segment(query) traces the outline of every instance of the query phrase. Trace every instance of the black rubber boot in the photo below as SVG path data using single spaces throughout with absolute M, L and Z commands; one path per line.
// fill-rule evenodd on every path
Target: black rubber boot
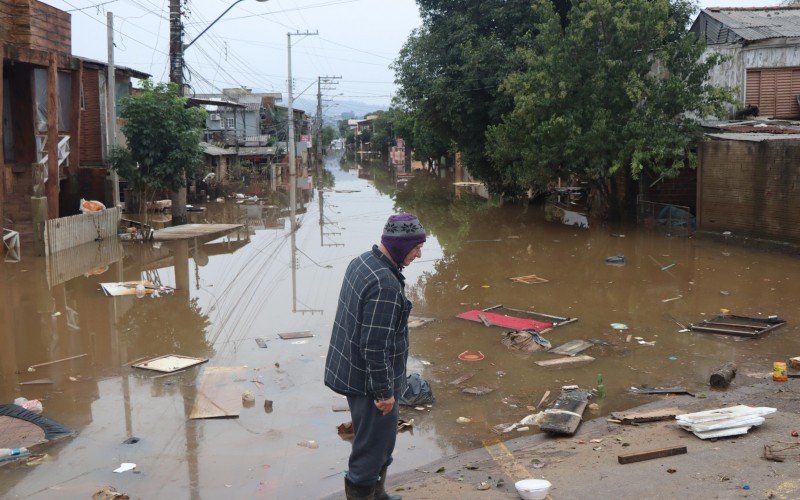
M 386 492 L 385 488 L 385 484 L 387 473 L 387 467 L 384 467 L 380 472 L 380 478 L 377 484 L 376 484 L 374 500 L 402 500 L 402 497 L 395 495 L 390 495 Z
M 374 500 L 377 498 L 375 494 L 376 490 L 376 484 L 366 486 L 353 483 L 346 477 L 344 477 L 346 500 Z

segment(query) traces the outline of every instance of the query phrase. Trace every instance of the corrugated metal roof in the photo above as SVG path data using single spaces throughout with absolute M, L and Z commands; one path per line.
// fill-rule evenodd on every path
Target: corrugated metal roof
M 739 38 L 748 41 L 764 40 L 773 38 L 800 37 L 800 8 L 794 7 L 770 7 L 765 8 L 711 8 L 703 9 L 698 20 L 704 15 L 720 23 L 719 33 L 709 39 L 708 43 L 722 43 L 732 41 L 726 30 L 730 30 Z
M 275 154 L 275 147 L 239 147 L 239 156 L 266 156 Z
M 778 140 L 795 141 L 800 140 L 800 135 L 788 134 L 751 133 L 708 133 L 707 136 L 717 139 L 724 140 L 729 140 L 755 142 L 772 141 Z
M 235 155 L 236 153 L 235 149 L 229 149 L 221 148 L 205 142 L 201 142 L 200 144 L 203 149 L 204 153 L 211 156 L 218 156 Z

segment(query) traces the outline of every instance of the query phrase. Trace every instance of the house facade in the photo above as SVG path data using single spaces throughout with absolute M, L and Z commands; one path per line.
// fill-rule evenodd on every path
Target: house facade
M 724 55 L 726 60 L 711 70 L 709 78 L 711 84 L 737 89 L 737 102 L 735 111 L 747 109 L 746 114 L 765 118 L 792 119 L 800 118 L 800 106 L 798 99 L 800 95 L 800 7 L 780 7 L 738 8 L 703 8 L 690 29 L 707 43 L 706 55 L 714 53 Z
M 71 14 L 34 0 L 0 0 L 0 43 L 3 53 L 3 62 L 0 66 L 2 81 L 0 88 L 0 114 L 3 120 L 0 129 L 0 218 L 4 227 L 20 232 L 23 253 L 28 253 L 41 230 L 33 222 L 77 213 L 79 198 L 95 198 L 108 203 L 108 198 L 104 196 L 108 172 L 105 163 L 107 153 L 106 86 L 107 66 L 102 62 L 74 57 L 71 53 Z M 146 78 L 147 74 L 118 66 L 115 76 L 118 100 L 131 92 L 131 77 Z

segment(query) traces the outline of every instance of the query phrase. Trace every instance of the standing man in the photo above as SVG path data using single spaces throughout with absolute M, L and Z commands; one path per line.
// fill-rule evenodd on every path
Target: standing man
M 399 496 L 390 496 L 384 491 L 387 469 L 391 462 L 396 438 L 398 417 L 398 401 L 405 386 L 408 351 L 408 318 L 413 304 L 405 297 L 402 269 L 421 255 L 426 234 L 417 217 L 408 213 L 391 215 L 385 226 L 380 244 L 351 261 L 345 273 L 326 361 L 325 384 L 334 391 L 347 397 L 355 432 L 345 480 L 345 492 L 348 500 L 400 500 Z

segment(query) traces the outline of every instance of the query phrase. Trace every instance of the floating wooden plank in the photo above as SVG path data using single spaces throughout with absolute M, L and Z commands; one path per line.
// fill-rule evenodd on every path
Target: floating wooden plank
M 36 368 L 47 366 L 58 363 L 72 360 L 81 358 L 86 356 L 89 354 L 86 353 L 78 355 L 69 357 L 32 365 L 28 367 L 28 371 L 31 372 L 35 371 Z
M 471 387 L 463 389 L 462 393 L 473 395 L 484 395 L 493 392 L 493 388 L 482 386 L 474 386 L 476 387 Z
M 550 281 L 544 278 L 534 275 L 528 275 L 526 276 L 521 276 L 509 278 L 510 280 L 518 283 L 527 284 L 532 284 L 547 283 Z
M 594 361 L 595 358 L 587 355 L 582 355 L 578 356 L 569 356 L 550 360 L 538 361 L 535 362 L 538 366 L 545 367 L 561 366 L 564 365 L 582 363 L 587 362 Z
M 686 446 L 675 446 L 639 452 L 629 453 L 618 456 L 618 462 L 621 464 L 629 464 L 654 459 L 678 455 L 687 453 L 687 449 Z
M 574 356 L 594 345 L 593 343 L 585 340 L 577 339 L 568 342 L 550 350 L 547 352 L 568 356 Z
M 565 435 L 571 436 L 575 433 L 582 420 L 582 415 L 588 403 L 590 393 L 583 390 L 572 390 L 570 391 L 563 391 L 551 409 L 547 409 L 540 425 L 540 429 L 548 434 Z
M 52 380 L 48 378 L 41 378 L 43 379 L 38 379 L 24 382 L 20 382 L 19 385 L 44 385 L 53 384 Z
M 134 368 L 146 369 L 166 373 L 171 373 L 186 369 L 193 366 L 208 362 L 208 358 L 199 358 L 172 354 L 154 358 L 140 363 L 132 364 Z
M 460 376 L 450 382 L 450 385 L 458 385 L 474 377 L 475 373 L 469 373 Z
M 163 241 L 178 240 L 198 238 L 208 238 L 220 236 L 242 228 L 243 224 L 186 224 L 178 226 L 173 226 L 155 231 L 153 238 L 156 241 Z
M 189 419 L 224 418 L 238 418 L 242 405 L 242 389 L 238 386 L 237 381 L 245 379 L 247 372 L 247 367 L 241 366 L 235 367 L 215 366 L 205 368 L 199 379 L 197 393 Z
M 615 420 L 624 425 L 634 425 L 642 423 L 661 421 L 668 420 L 673 420 L 677 415 L 681 414 L 683 410 L 672 407 L 670 408 L 659 409 L 647 411 L 641 411 L 612 413 L 610 417 Z
M 281 339 L 286 340 L 310 338 L 315 336 L 309 331 L 299 331 L 297 332 L 293 332 L 279 333 L 278 335 Z
M 694 394 L 690 392 L 684 387 L 655 388 L 644 388 L 646 387 L 639 388 L 635 387 L 631 387 L 629 392 L 633 394 L 662 395 L 688 395 L 694 397 Z

